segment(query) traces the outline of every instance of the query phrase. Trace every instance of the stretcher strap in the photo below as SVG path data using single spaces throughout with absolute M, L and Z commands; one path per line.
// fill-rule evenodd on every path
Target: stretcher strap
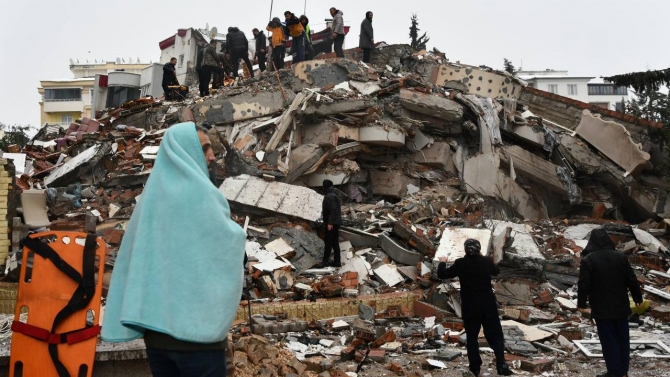
M 70 345 L 85 341 L 95 337 L 100 334 L 101 326 L 97 325 L 72 331 L 67 333 L 55 334 L 46 329 L 21 322 L 13 322 L 11 328 L 13 332 L 22 334 L 49 344 L 68 344 Z

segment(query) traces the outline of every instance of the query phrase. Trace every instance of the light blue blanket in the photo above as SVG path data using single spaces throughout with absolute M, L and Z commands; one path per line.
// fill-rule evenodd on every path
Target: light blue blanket
M 236 315 L 241 296 L 243 281 L 243 263 L 246 236 L 242 228 L 231 220 L 229 204 L 223 195 L 210 181 L 204 155 L 194 124 L 189 122 L 172 126 L 164 135 L 153 170 L 127 227 L 115 264 L 105 310 L 102 332 L 103 341 L 122 342 L 143 337 L 145 329 L 165 333 L 180 340 L 201 343 L 212 343 L 224 340 Z

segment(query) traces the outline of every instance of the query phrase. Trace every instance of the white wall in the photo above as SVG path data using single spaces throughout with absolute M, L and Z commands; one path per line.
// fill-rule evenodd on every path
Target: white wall
M 557 85 L 558 90 L 555 94 L 588 103 L 589 102 L 588 89 L 587 83 L 590 79 L 577 80 L 573 79 L 559 79 L 544 78 L 531 80 L 529 82 L 533 83 L 535 88 L 546 91 L 549 91 L 549 85 Z M 577 95 L 568 95 L 568 85 L 577 85 Z
M 175 35 L 175 42 L 173 46 L 161 51 L 160 63 L 163 65 L 169 62 L 172 57 L 177 58 L 176 72 L 178 81 L 182 84 L 184 83 L 188 66 L 189 67 L 195 68 L 197 46 L 196 41 L 192 35 L 193 31 L 189 28 L 183 38 L 176 34 Z M 180 55 L 184 56 L 182 64 L 180 66 Z
M 108 86 L 115 86 L 136 87 L 140 87 L 140 80 L 141 76 L 140 74 L 125 72 L 110 72 L 108 75 Z
M 159 63 L 154 63 L 141 71 L 140 85 L 142 88 L 142 96 L 151 96 L 157 98 L 164 94 L 161 86 L 162 82 L 162 69 L 163 65 Z

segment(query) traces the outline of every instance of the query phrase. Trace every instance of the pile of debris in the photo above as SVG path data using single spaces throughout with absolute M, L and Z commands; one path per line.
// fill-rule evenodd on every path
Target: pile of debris
M 633 263 L 650 304 L 638 321 L 643 342 L 657 344 L 638 353 L 642 356 L 667 357 L 670 286 L 667 245 L 670 222 L 669 184 L 653 174 L 652 165 L 662 148 L 651 139 L 649 130 L 664 126 L 530 88 L 513 75 L 488 68 L 451 63 L 440 53 L 414 52 L 407 46 L 383 46 L 375 51 L 371 66 L 352 59 L 312 60 L 212 91 L 214 95 L 200 99 L 193 87 L 191 99 L 172 102 L 146 99 L 98 114 L 97 121 L 85 118 L 62 131 L 46 126 L 23 151 L 31 162 L 16 183 L 25 193 L 46 190 L 42 213 L 50 229 L 83 230 L 87 214 L 109 246 L 108 275 L 111 271 L 126 223 L 150 173 L 164 132 L 170 125 L 186 121 L 213 124 L 210 134 L 217 157 L 217 177 L 223 181 L 220 189 L 248 234 L 246 287 L 252 307 L 261 312 L 248 319 L 244 306 L 238 316 L 236 365 L 247 373 L 264 375 L 318 373 L 335 368 L 334 360 L 374 361 L 401 375 L 410 368 L 397 358 L 403 353 L 422 358 L 416 365 L 438 369 L 464 352 L 458 283 L 440 283 L 435 276 L 438 257 L 446 256 L 451 262 L 463 255 L 463 240 L 474 237 L 502 269 L 495 289 L 506 328 L 508 350 L 517 356 L 514 366 L 539 373 L 564 363 L 577 347 L 592 356 L 593 327 L 576 311 L 576 286 L 580 254 L 592 229 L 603 226 Z M 322 196 L 317 192 L 326 178 L 334 182 L 342 194 L 344 225 L 341 229 L 342 268 L 313 269 L 323 258 L 323 242 L 319 235 Z M 349 302 L 355 299 L 371 305 L 341 305 L 339 315 L 314 314 L 306 303 Z M 410 304 L 375 305 L 376 298 L 403 293 Z M 24 203 L 24 219 L 32 217 Z

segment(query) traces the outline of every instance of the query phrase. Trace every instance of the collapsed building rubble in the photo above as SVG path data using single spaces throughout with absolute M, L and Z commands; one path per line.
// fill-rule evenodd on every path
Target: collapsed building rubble
M 463 240 L 475 237 L 502 270 L 494 285 L 513 367 L 535 373 L 565 370 L 568 356 L 580 350 L 592 357 L 588 341 L 595 340 L 593 326 L 576 311 L 576 286 L 580 254 L 591 230 L 603 226 L 630 260 L 644 285 L 650 309 L 630 320 L 638 325 L 633 336 L 642 342 L 635 352 L 642 357 L 669 357 L 670 272 L 668 268 L 669 186 L 650 171 L 657 149 L 645 128 L 661 126 L 526 87 L 524 82 L 505 72 L 451 63 L 441 54 L 412 51 L 405 46 L 385 46 L 373 53 L 373 66 L 350 60 L 315 60 L 214 91 L 209 98 L 193 97 L 183 101 L 145 100 L 138 104 L 97 113 L 96 120 L 84 118 L 64 130 L 42 130 L 22 152 L 32 161 L 32 169 L 15 178 L 24 198 L 41 194 L 42 204 L 22 206 L 24 222 L 48 211 L 49 217 L 29 228 L 84 229 L 86 216 L 97 223 L 97 231 L 108 244 L 107 284 L 126 224 L 148 178 L 166 128 L 181 121 L 210 122 L 221 192 L 231 204 L 234 219 L 248 231 L 245 289 L 249 297 L 240 308 L 232 337 L 237 347 L 233 363 L 241 375 L 308 375 L 330 371 L 330 375 L 344 375 L 379 366 L 401 375 L 420 369 L 446 368 L 453 362 L 463 368 L 464 340 L 458 282 L 438 282 L 436 276 L 437 258 L 445 256 L 451 261 L 463 256 Z M 323 259 L 323 242 L 319 236 L 322 195 L 317 192 L 324 179 L 333 180 L 343 198 L 341 242 L 342 268 L 313 268 Z M 8 269 L 15 272 L 20 246 L 16 244 Z M 417 363 L 398 357 L 405 353 Z

